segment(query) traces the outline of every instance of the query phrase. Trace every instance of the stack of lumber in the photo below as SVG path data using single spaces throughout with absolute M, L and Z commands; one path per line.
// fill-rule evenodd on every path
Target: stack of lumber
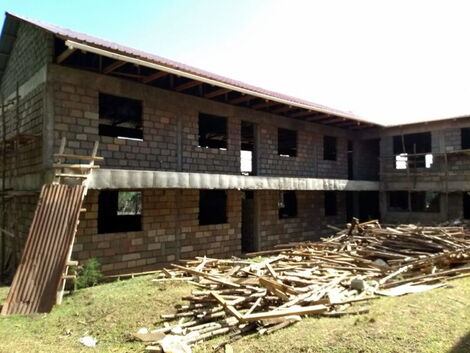
M 227 335 L 226 340 L 213 348 L 217 350 L 249 333 L 268 334 L 299 321 L 303 315 L 337 316 L 367 312 L 366 302 L 381 295 L 393 296 L 419 292 L 443 286 L 446 280 L 470 275 L 470 239 L 462 227 L 421 227 L 414 225 L 403 225 L 392 227 L 383 227 L 376 221 L 360 224 L 354 222 L 347 228 L 319 242 L 288 244 L 269 251 L 249 254 L 254 260 L 199 258 L 186 261 L 184 266 L 174 264 L 153 281 L 186 280 L 198 287 L 184 298 L 190 304 L 178 306 L 174 312 L 161 316 L 166 322 L 163 328 L 136 336 L 149 344 L 146 349 L 157 351 L 190 352 L 190 345 L 221 335 Z

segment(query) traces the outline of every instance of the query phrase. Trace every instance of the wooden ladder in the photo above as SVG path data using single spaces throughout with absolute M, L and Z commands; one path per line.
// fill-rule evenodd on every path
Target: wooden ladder
M 98 169 L 99 165 L 95 165 L 95 161 L 101 161 L 105 158 L 97 156 L 99 142 L 95 141 L 91 156 L 70 154 L 65 154 L 66 138 L 62 137 L 59 152 L 60 153 L 54 154 L 54 161 L 53 165 L 54 171 L 53 184 L 64 184 L 83 185 L 85 188 L 83 194 L 82 203 L 88 191 L 88 179 L 94 169 Z M 61 282 L 58 289 L 56 301 L 56 304 L 61 304 L 63 299 L 64 292 L 67 280 L 71 280 L 75 281 L 77 275 L 69 273 L 70 269 L 75 267 L 78 265 L 78 261 L 71 261 L 75 235 L 68 251 L 67 258 Z M 64 162 L 67 160 L 87 161 L 89 163 L 69 164 Z M 82 208 L 81 207 L 80 212 L 86 212 L 86 209 Z M 79 221 L 77 221 L 75 232 L 78 227 Z

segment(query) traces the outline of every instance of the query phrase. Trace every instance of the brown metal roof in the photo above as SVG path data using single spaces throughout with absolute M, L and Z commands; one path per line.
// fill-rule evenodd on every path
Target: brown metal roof
M 95 48 L 106 50 L 118 54 L 160 65 L 219 82 L 222 84 L 227 84 L 243 90 L 248 90 L 260 94 L 285 101 L 294 104 L 302 105 L 302 108 L 342 117 L 351 120 L 366 124 L 370 126 L 381 126 L 377 124 L 362 119 L 352 113 L 343 111 L 298 98 L 265 89 L 203 70 L 184 64 L 159 56 L 96 37 L 41 21 L 17 15 L 7 12 L 1 40 L 3 41 L 4 33 L 8 33 L 10 27 L 17 27 L 18 20 L 27 22 L 52 33 L 60 38 L 91 46 Z

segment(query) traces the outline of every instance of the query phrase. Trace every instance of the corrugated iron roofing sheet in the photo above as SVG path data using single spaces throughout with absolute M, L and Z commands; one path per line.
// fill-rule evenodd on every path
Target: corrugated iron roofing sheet
M 81 186 L 74 186 L 56 184 L 52 185 L 44 185 L 42 189 L 29 231 L 22 257 L 20 264 L 16 272 L 7 298 L 2 308 L 1 315 L 16 314 L 25 314 L 50 311 L 55 303 L 57 292 L 65 268 L 68 252 L 73 242 L 77 226 L 85 188 Z

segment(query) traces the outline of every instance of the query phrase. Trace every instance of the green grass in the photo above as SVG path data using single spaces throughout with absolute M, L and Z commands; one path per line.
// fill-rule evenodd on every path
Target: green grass
M 450 282 L 450 287 L 396 298 L 382 298 L 369 303 L 370 312 L 364 315 L 339 318 L 308 318 L 293 326 L 279 331 L 269 336 L 250 336 L 233 344 L 234 351 L 238 353 L 247 352 L 326 352 L 330 353 L 349 352 L 422 352 L 437 353 L 446 352 L 459 353 L 470 352 L 470 338 L 465 337 L 470 333 L 470 278 Z M 55 353 L 82 352 L 144 352 L 144 344 L 130 341 L 130 333 L 142 327 L 152 328 L 161 326 L 159 314 L 170 312 L 173 305 L 179 303 L 182 296 L 189 293 L 191 286 L 180 283 L 152 283 L 149 276 L 111 283 L 81 290 L 69 297 L 49 314 L 42 314 L 25 317 L 18 316 L 0 317 L 0 353 L 47 352 Z M 77 340 L 84 335 L 91 335 L 100 341 L 95 349 L 84 348 Z M 195 348 L 195 352 L 210 352 L 213 345 L 222 340 L 217 338 Z M 0 299 L 5 299 L 7 288 L 0 288 Z

